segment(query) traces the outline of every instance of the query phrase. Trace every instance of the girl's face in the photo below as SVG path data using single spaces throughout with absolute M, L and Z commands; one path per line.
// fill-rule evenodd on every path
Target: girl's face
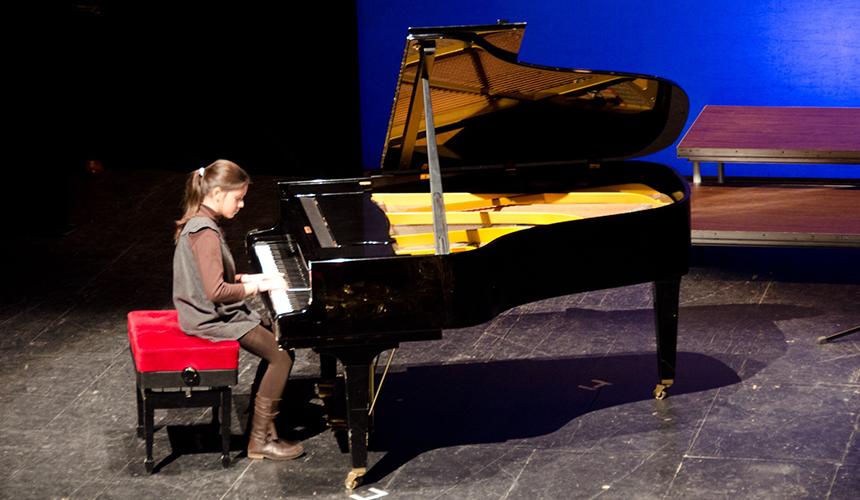
M 228 191 L 222 191 L 215 196 L 216 210 L 220 215 L 228 219 L 232 219 L 244 205 L 244 198 L 248 189 L 247 185 L 242 188 Z

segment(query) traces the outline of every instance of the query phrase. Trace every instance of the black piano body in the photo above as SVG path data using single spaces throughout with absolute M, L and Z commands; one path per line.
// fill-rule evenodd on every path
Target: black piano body
M 523 23 L 480 26 L 410 29 L 381 171 L 361 178 L 279 182 L 280 220 L 273 228 L 249 232 L 247 243 L 252 265 L 259 271 L 271 269 L 271 259 L 286 273 L 292 289 L 287 298 L 263 295 L 282 348 L 310 348 L 340 360 L 344 369 L 353 471 L 346 480 L 348 489 L 357 485 L 366 469 L 369 395 L 374 357 L 406 341 L 439 339 L 443 330 L 478 325 L 517 305 L 573 293 L 652 282 L 654 293 L 658 379 L 655 396 L 662 399 L 674 378 L 680 279 L 689 268 L 690 230 L 689 185 L 671 167 L 629 159 L 668 147 L 677 139 L 686 119 L 688 105 L 685 93 L 670 81 L 648 76 L 540 67 L 515 61 L 524 27 Z M 441 254 L 399 251 L 389 215 L 377 196 L 431 192 L 427 164 L 438 154 L 446 201 L 450 193 L 485 195 L 490 213 L 500 210 L 499 193 L 526 197 L 548 193 L 596 193 L 606 189 L 614 193 L 645 185 L 665 201 L 640 209 L 622 208 L 619 213 L 530 226 L 481 243 L 477 248 Z M 438 153 L 433 152 L 419 118 L 422 72 L 429 84 Z

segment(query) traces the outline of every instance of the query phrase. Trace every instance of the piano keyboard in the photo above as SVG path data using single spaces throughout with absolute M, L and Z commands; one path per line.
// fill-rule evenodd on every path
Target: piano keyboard
M 311 297 L 307 269 L 300 254 L 296 249 L 291 240 L 286 239 L 282 241 L 259 242 L 254 244 L 254 251 L 260 264 L 262 273 L 283 273 L 288 286 L 288 290 L 273 290 L 268 292 L 274 311 L 277 315 L 299 311 L 307 307 Z

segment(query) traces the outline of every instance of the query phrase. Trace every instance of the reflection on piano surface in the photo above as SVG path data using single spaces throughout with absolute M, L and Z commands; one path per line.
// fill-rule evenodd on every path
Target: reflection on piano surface
M 406 341 L 440 339 L 443 330 L 480 324 L 514 306 L 550 297 L 653 281 L 657 342 L 658 398 L 664 397 L 674 378 L 679 284 L 689 265 L 689 186 L 674 170 L 660 164 L 624 160 L 657 151 L 675 142 L 686 119 L 687 101 L 684 92 L 670 82 L 654 77 L 540 67 L 515 61 L 524 24 L 410 29 L 381 170 L 365 178 L 280 182 L 280 221 L 271 229 L 250 232 L 247 241 L 252 263 L 259 270 L 284 272 L 291 289 L 263 296 L 282 348 L 312 348 L 323 355 L 323 378 L 334 377 L 334 357 L 343 364 L 352 470 L 346 481 L 348 489 L 357 485 L 366 470 L 372 366 L 377 355 Z

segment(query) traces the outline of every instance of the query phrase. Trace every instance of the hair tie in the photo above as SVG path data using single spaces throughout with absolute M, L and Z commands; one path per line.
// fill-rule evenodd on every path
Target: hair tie
M 198 169 L 198 172 L 201 178 L 202 177 L 204 176 L 205 169 L 206 168 L 202 167 Z

